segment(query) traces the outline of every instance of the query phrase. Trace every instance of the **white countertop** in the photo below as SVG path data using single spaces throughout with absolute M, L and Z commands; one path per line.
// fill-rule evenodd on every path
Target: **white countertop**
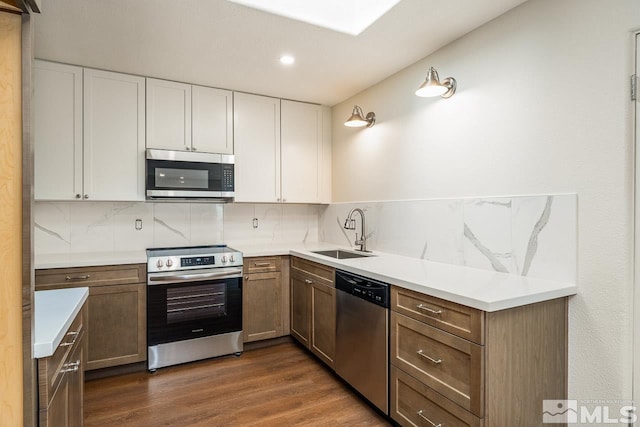
M 35 319 L 34 340 L 33 350 L 35 358 L 43 358 L 51 356 L 61 342 L 71 324 L 81 309 L 88 296 L 89 290 L 87 287 L 40 291 L 35 292 L 34 297 L 35 302 L 34 315 Z
M 312 251 L 334 249 L 353 250 L 350 248 L 328 243 L 310 243 L 245 244 L 239 243 L 229 243 L 231 247 L 242 252 L 245 257 L 293 255 L 367 277 L 489 312 L 501 310 L 576 294 L 577 286 L 573 283 L 559 282 L 429 261 L 373 251 L 373 257 L 350 259 L 336 259 L 312 253 Z M 131 252 L 97 253 L 54 255 L 36 255 L 36 269 L 141 263 L 146 263 L 146 251 L 133 251 Z
M 146 253 L 143 249 L 138 251 L 105 252 L 70 253 L 62 254 L 35 254 L 35 269 L 65 268 L 109 265 L 132 264 L 137 264 L 141 263 L 146 264 L 147 260 Z
M 578 289 L 575 284 L 532 278 L 511 274 L 434 262 L 413 258 L 377 252 L 371 253 L 376 256 L 352 259 L 336 259 L 312 253 L 308 250 L 291 250 L 291 254 L 308 260 L 318 262 L 339 269 L 454 302 L 489 312 L 501 310 L 576 294 Z

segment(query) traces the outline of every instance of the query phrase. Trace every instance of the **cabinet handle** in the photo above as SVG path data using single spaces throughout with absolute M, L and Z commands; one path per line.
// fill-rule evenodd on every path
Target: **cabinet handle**
M 276 198 L 276 201 L 280 202 L 282 200 L 280 198 Z
M 66 276 L 65 279 L 66 281 L 85 280 L 89 279 L 91 276 L 88 274 L 84 275 L 76 276 Z
M 435 315 L 441 315 L 443 311 L 444 310 L 435 310 L 425 306 L 423 304 L 419 304 L 417 307 L 417 309 L 422 310 Z
M 192 147 L 191 150 L 193 151 L 197 151 L 197 148 L 196 147 Z
M 69 336 L 73 336 L 73 338 L 71 341 L 62 343 L 61 342 L 60 347 L 62 347 L 73 346 L 75 343 L 79 334 L 79 331 L 71 331 L 73 332 L 69 332 L 65 335 Z
M 305 281 L 305 283 L 309 284 L 313 284 L 313 280 L 307 279 L 303 280 Z
M 81 193 L 80 195 L 79 193 L 75 195 L 76 200 L 77 199 L 81 199 L 82 198 Z
M 286 197 L 285 199 L 284 197 L 282 200 L 283 203 L 287 201 Z
M 418 416 L 426 421 L 433 427 L 442 427 L 442 425 L 441 423 L 437 424 L 434 423 L 428 418 L 423 414 L 423 410 L 419 410 L 417 413 Z
M 89 195 L 87 194 L 85 194 L 83 198 L 85 199 L 89 199 Z
M 442 363 L 442 360 L 440 359 L 435 359 L 425 354 L 424 354 L 422 349 L 421 349 L 417 351 L 417 353 L 418 355 L 426 359 L 432 363 L 436 365 Z
M 254 265 L 256 267 L 267 267 L 271 266 L 271 263 L 269 262 L 255 262 Z
M 248 275 L 244 277 L 245 282 L 246 281 L 249 281 L 249 276 Z
M 78 361 L 70 363 L 64 364 L 62 369 L 61 370 L 62 373 L 77 372 L 79 369 L 80 364 L 80 360 L 78 360 Z

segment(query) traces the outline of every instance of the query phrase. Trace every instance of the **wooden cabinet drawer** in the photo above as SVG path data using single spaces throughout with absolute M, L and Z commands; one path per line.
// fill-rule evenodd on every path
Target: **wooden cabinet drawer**
M 83 342 L 86 327 L 84 317 L 86 309 L 84 308 L 76 316 L 64 337 L 52 356 L 38 360 L 39 404 L 40 409 L 47 409 L 54 394 L 61 382 L 65 374 L 64 370 L 68 368 L 70 363 L 76 362 L 71 360 L 71 356 L 79 345 Z
M 479 417 L 483 417 L 484 407 L 484 351 L 483 347 L 397 313 L 391 312 L 391 341 L 392 363 L 428 386 Z
M 302 271 L 308 274 L 324 279 L 323 283 L 334 286 L 335 278 L 335 270 L 332 268 L 296 257 L 292 257 L 291 263 L 291 267 Z
M 281 270 L 281 261 L 280 257 L 251 257 L 249 258 L 244 258 L 244 274 L 263 273 L 272 272 L 276 272 Z
M 397 287 L 392 287 L 391 298 L 391 309 L 414 319 L 418 320 L 479 344 L 484 344 L 484 315 L 482 311 L 465 306 Z
M 130 264 L 128 265 L 105 266 L 70 268 L 56 269 L 36 270 L 35 277 L 35 282 L 36 290 L 42 290 L 59 288 L 64 287 L 89 286 L 87 287 L 96 286 L 141 283 L 146 282 L 146 264 Z
M 418 381 L 393 365 L 390 372 L 391 388 L 391 417 L 402 426 L 413 426 L 417 427 L 432 426 L 482 427 L 482 420 Z

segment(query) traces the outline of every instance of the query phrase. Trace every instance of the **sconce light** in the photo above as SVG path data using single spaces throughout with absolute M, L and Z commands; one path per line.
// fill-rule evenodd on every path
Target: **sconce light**
M 440 82 L 437 71 L 432 67 L 430 67 L 425 81 L 415 93 L 417 96 L 424 97 L 431 97 L 440 96 L 443 98 L 450 98 L 455 93 L 457 85 L 456 80 L 452 77 L 447 77 Z
M 363 126 L 372 127 L 375 123 L 376 117 L 374 112 L 368 112 L 365 117 L 362 109 L 358 105 L 354 105 L 353 109 L 352 114 L 347 121 L 343 124 L 348 127 L 365 127 Z

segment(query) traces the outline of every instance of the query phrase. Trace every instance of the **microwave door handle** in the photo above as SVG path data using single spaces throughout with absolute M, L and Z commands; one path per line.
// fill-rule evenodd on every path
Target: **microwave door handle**
M 238 278 L 242 277 L 242 269 L 238 269 L 232 271 L 207 273 L 189 274 L 158 276 L 149 276 L 148 281 L 150 285 L 174 283 L 179 283 L 199 281 L 203 281 L 213 279 L 234 278 Z M 160 283 L 151 283 L 153 282 L 162 282 Z

